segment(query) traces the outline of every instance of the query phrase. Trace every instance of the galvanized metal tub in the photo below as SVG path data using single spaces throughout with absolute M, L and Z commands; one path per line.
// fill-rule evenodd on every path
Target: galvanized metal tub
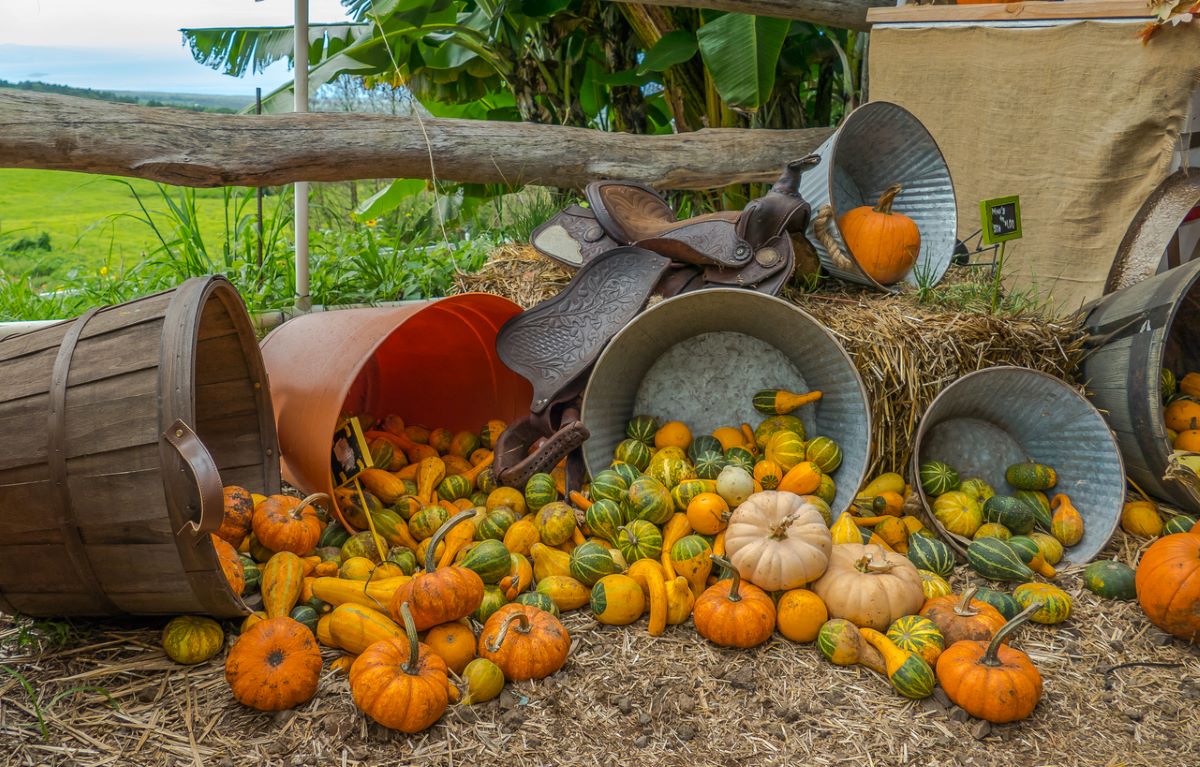
M 1149 494 L 1193 511 L 1200 511 L 1200 506 L 1180 484 L 1163 478 L 1172 449 L 1166 430 L 1158 380 L 1162 366 L 1177 372 L 1200 370 L 1200 262 L 1191 262 L 1104 297 L 1090 311 L 1084 323 L 1094 346 L 1083 363 L 1083 377 L 1094 404 L 1104 413 L 1117 438 L 1131 480 Z
M 786 388 L 797 391 L 822 390 L 823 399 L 794 413 L 804 422 L 808 436 L 824 435 L 836 440 L 843 450 L 843 463 L 833 474 L 838 489 L 832 508 L 835 518 L 850 505 L 868 467 L 870 446 L 870 415 L 867 392 L 851 360 L 832 334 L 815 319 L 787 301 L 759 293 L 737 289 L 709 289 L 677 296 L 647 309 L 615 336 L 598 359 L 583 396 L 582 419 L 592 433 L 583 450 L 589 471 L 595 473 L 610 465 L 614 448 L 625 436 L 626 423 L 635 415 L 646 414 L 687 423 L 696 434 L 709 433 L 716 427 L 759 422 L 765 417 L 752 408 L 752 393 L 763 388 Z
M 936 459 L 955 467 L 961 478 L 978 477 L 989 483 L 1000 495 L 1012 492 L 1005 479 L 1005 470 L 1011 464 L 1031 459 L 1056 469 L 1058 485 L 1046 494 L 1066 493 L 1084 518 L 1085 532 L 1081 541 L 1065 550 L 1064 560 L 1071 563 L 1087 563 L 1107 544 L 1118 522 L 1124 499 L 1125 479 L 1121 457 L 1114 438 L 1100 413 L 1080 394 L 1064 382 L 1045 373 L 1021 367 L 1005 366 L 985 369 L 962 377 L 945 388 L 924 414 L 915 439 L 910 476 L 918 477 L 920 464 Z M 964 554 L 969 541 L 946 531 L 932 514 L 931 503 L 917 480 L 913 483 L 933 528 L 958 552 Z
M 916 264 L 904 281 L 910 285 L 939 283 L 950 263 L 957 238 L 957 208 L 951 175 L 942 153 L 927 129 L 915 116 L 895 103 L 879 101 L 865 104 L 848 115 L 838 130 L 817 149 L 823 162 L 801 176 L 799 191 L 812 207 L 814 221 L 822 205 L 831 205 L 835 221 L 854 207 L 873 205 L 890 184 L 899 183 L 903 188 L 892 208 L 916 222 L 921 236 L 921 250 Z M 843 269 L 821 242 L 810 220 L 807 236 L 817 251 L 825 270 L 837 278 L 890 291 L 856 267 Z M 853 258 L 834 222 L 829 224 L 829 233 L 842 251 Z

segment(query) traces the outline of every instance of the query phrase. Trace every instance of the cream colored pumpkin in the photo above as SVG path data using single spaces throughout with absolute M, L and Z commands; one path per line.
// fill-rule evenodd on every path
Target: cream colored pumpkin
M 840 544 L 834 547 L 826 573 L 810 587 L 826 603 L 830 617 L 847 619 L 861 627 L 868 627 L 883 632 L 898 618 L 918 613 L 924 602 L 921 577 L 917 569 L 904 555 L 887 551 L 878 545 Z
M 764 491 L 750 495 L 731 515 L 725 535 L 726 555 L 743 578 L 768 591 L 793 589 L 812 582 L 825 572 L 833 548 L 830 532 L 818 507 L 789 492 Z

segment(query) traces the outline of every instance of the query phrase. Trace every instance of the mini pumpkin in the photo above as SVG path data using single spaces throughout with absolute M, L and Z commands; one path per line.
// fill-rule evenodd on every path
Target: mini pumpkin
M 997 630 L 990 641 L 962 640 L 951 644 L 938 658 L 936 669 L 937 678 L 949 699 L 973 716 L 995 723 L 1006 723 L 1026 718 L 1032 713 L 1042 694 L 1042 677 L 1025 653 L 1004 643 L 1010 634 L 1041 607 L 1035 604 L 1028 607 Z
M 476 658 L 466 665 L 461 675 L 467 686 L 467 691 L 462 701 L 466 705 L 471 705 L 488 701 L 498 696 L 503 689 L 505 681 L 503 673 L 497 665 L 488 659 Z
M 244 705 L 263 711 L 290 709 L 311 699 L 316 692 L 322 665 L 320 651 L 312 631 L 290 617 L 276 617 L 262 620 L 240 636 L 229 652 L 225 663 L 225 677 L 235 698 Z
M 487 620 L 479 636 L 477 649 L 479 657 L 491 660 L 500 668 L 509 681 L 540 679 L 554 673 L 564 665 L 568 656 L 571 642 L 568 631 L 554 615 L 536 607 L 514 602 L 503 607 Z
M 224 506 L 224 511 L 221 525 L 216 532 L 217 536 L 225 540 L 236 548 L 240 546 L 243 540 L 250 530 L 254 513 L 254 502 L 248 490 L 238 486 L 227 486 L 223 488 Z
M 971 586 L 961 596 L 949 595 L 928 600 L 920 610 L 920 615 L 929 619 L 939 628 L 948 646 L 960 640 L 975 640 L 988 641 L 1005 623 L 1005 618 L 996 608 L 985 602 L 973 598 L 977 587 Z
M 216 655 L 224 645 L 224 631 L 217 622 L 207 617 L 184 615 L 171 619 L 164 628 L 161 640 L 162 646 L 167 655 L 177 663 L 188 665 L 203 663 Z
M 742 577 L 762 588 L 770 591 L 794 589 L 814 581 L 823 575 L 829 562 L 832 545 L 831 534 L 818 507 L 789 492 L 766 491 L 750 495 L 731 515 L 725 537 L 725 545 L 728 558 Z
M 394 593 L 390 608 L 393 618 L 399 620 L 401 606 L 407 603 L 418 631 L 465 617 L 478 608 L 484 597 L 484 582 L 476 572 L 468 568 L 456 565 L 437 569 L 435 556 L 438 542 L 458 523 L 474 517 L 475 511 L 464 511 L 448 520 L 433 534 L 426 552 L 426 572 L 418 574 L 400 586 Z
M 1013 592 L 1013 597 L 1024 607 L 1028 607 L 1033 604 L 1040 604 L 1041 608 L 1033 613 L 1030 618 L 1033 622 L 1049 625 L 1058 624 L 1068 619 L 1071 613 L 1072 601 L 1069 595 L 1058 587 L 1051 584 L 1037 583 L 1027 583 L 1016 587 Z
M 361 653 L 350 668 L 349 684 L 355 704 L 360 710 L 385 727 L 407 733 L 415 733 L 427 729 L 441 717 L 449 703 L 447 666 L 444 660 L 427 646 L 418 642 L 417 633 L 408 604 L 402 603 L 399 610 L 407 636 L 384 639 L 374 643 Z
M 252 525 L 255 537 L 264 546 L 274 552 L 288 551 L 301 556 L 309 554 L 316 546 L 321 534 L 321 525 L 312 503 L 318 500 L 330 500 L 328 495 L 318 493 L 310 495 L 302 500 L 291 496 L 273 495 L 255 509 Z
M 889 285 L 900 281 L 909 273 L 916 262 L 920 249 L 921 237 L 917 225 L 911 218 L 893 211 L 894 200 L 903 188 L 898 184 L 893 184 L 882 193 L 874 206 L 867 205 L 853 208 L 838 219 L 838 226 L 854 259 L 866 274 L 882 285 Z
M 782 635 L 791 641 L 804 643 L 816 641 L 821 628 L 828 619 L 828 612 L 823 600 L 813 592 L 805 589 L 793 589 L 781 594 L 777 606 L 777 628 Z
M 713 555 L 712 562 L 728 569 L 732 574 L 732 579 L 720 580 L 703 592 L 696 601 L 693 610 L 693 618 L 697 632 L 716 645 L 747 648 L 755 647 L 769 639 L 774 630 L 776 621 L 776 607 L 770 596 L 760 588 L 751 583 L 743 582 L 737 569 L 726 559 Z
M 448 668 L 456 674 L 462 674 L 468 663 L 476 658 L 476 638 L 470 626 L 464 622 L 455 621 L 430 628 L 425 637 L 425 643 L 433 653 L 439 656 L 445 661 Z
M 885 551 L 881 546 L 849 543 L 834 545 L 827 572 L 810 587 L 826 604 L 831 617 L 848 619 L 859 626 L 884 631 L 898 618 L 917 612 L 924 601 L 921 576 L 908 558 L 898 553 Z

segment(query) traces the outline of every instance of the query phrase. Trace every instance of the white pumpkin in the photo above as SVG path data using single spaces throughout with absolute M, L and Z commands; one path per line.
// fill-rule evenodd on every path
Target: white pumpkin
M 833 546 L 830 532 L 818 507 L 789 492 L 764 491 L 752 494 L 731 514 L 725 536 L 726 555 L 742 577 L 767 591 L 786 590 L 800 587 L 817 579 L 825 572 Z
M 920 573 L 906 556 L 885 550 L 877 545 L 847 543 L 834 546 L 826 573 L 810 587 L 826 604 L 830 617 L 846 619 L 859 626 L 884 631 L 896 620 L 904 616 L 918 613 L 925 601 Z

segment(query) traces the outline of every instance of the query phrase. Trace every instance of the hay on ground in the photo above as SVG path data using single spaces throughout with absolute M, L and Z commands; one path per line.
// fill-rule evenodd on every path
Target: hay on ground
M 934 304 L 924 304 L 913 294 L 892 295 L 836 283 L 836 291 L 808 292 L 789 290 L 784 296 L 830 329 L 854 361 L 869 394 L 875 431 L 870 474 L 891 470 L 905 473 L 921 415 L 944 387 L 965 374 L 989 367 L 1013 364 L 1032 368 L 1069 381 L 1074 378 L 1082 353 L 1082 339 L 1076 319 L 1051 320 L 1039 314 L 997 315 L 981 310 L 947 308 Z M 460 292 L 477 291 L 499 294 L 526 308 L 557 294 L 570 279 L 569 271 L 523 244 L 509 244 L 496 251 L 479 272 L 459 275 L 455 285 Z

